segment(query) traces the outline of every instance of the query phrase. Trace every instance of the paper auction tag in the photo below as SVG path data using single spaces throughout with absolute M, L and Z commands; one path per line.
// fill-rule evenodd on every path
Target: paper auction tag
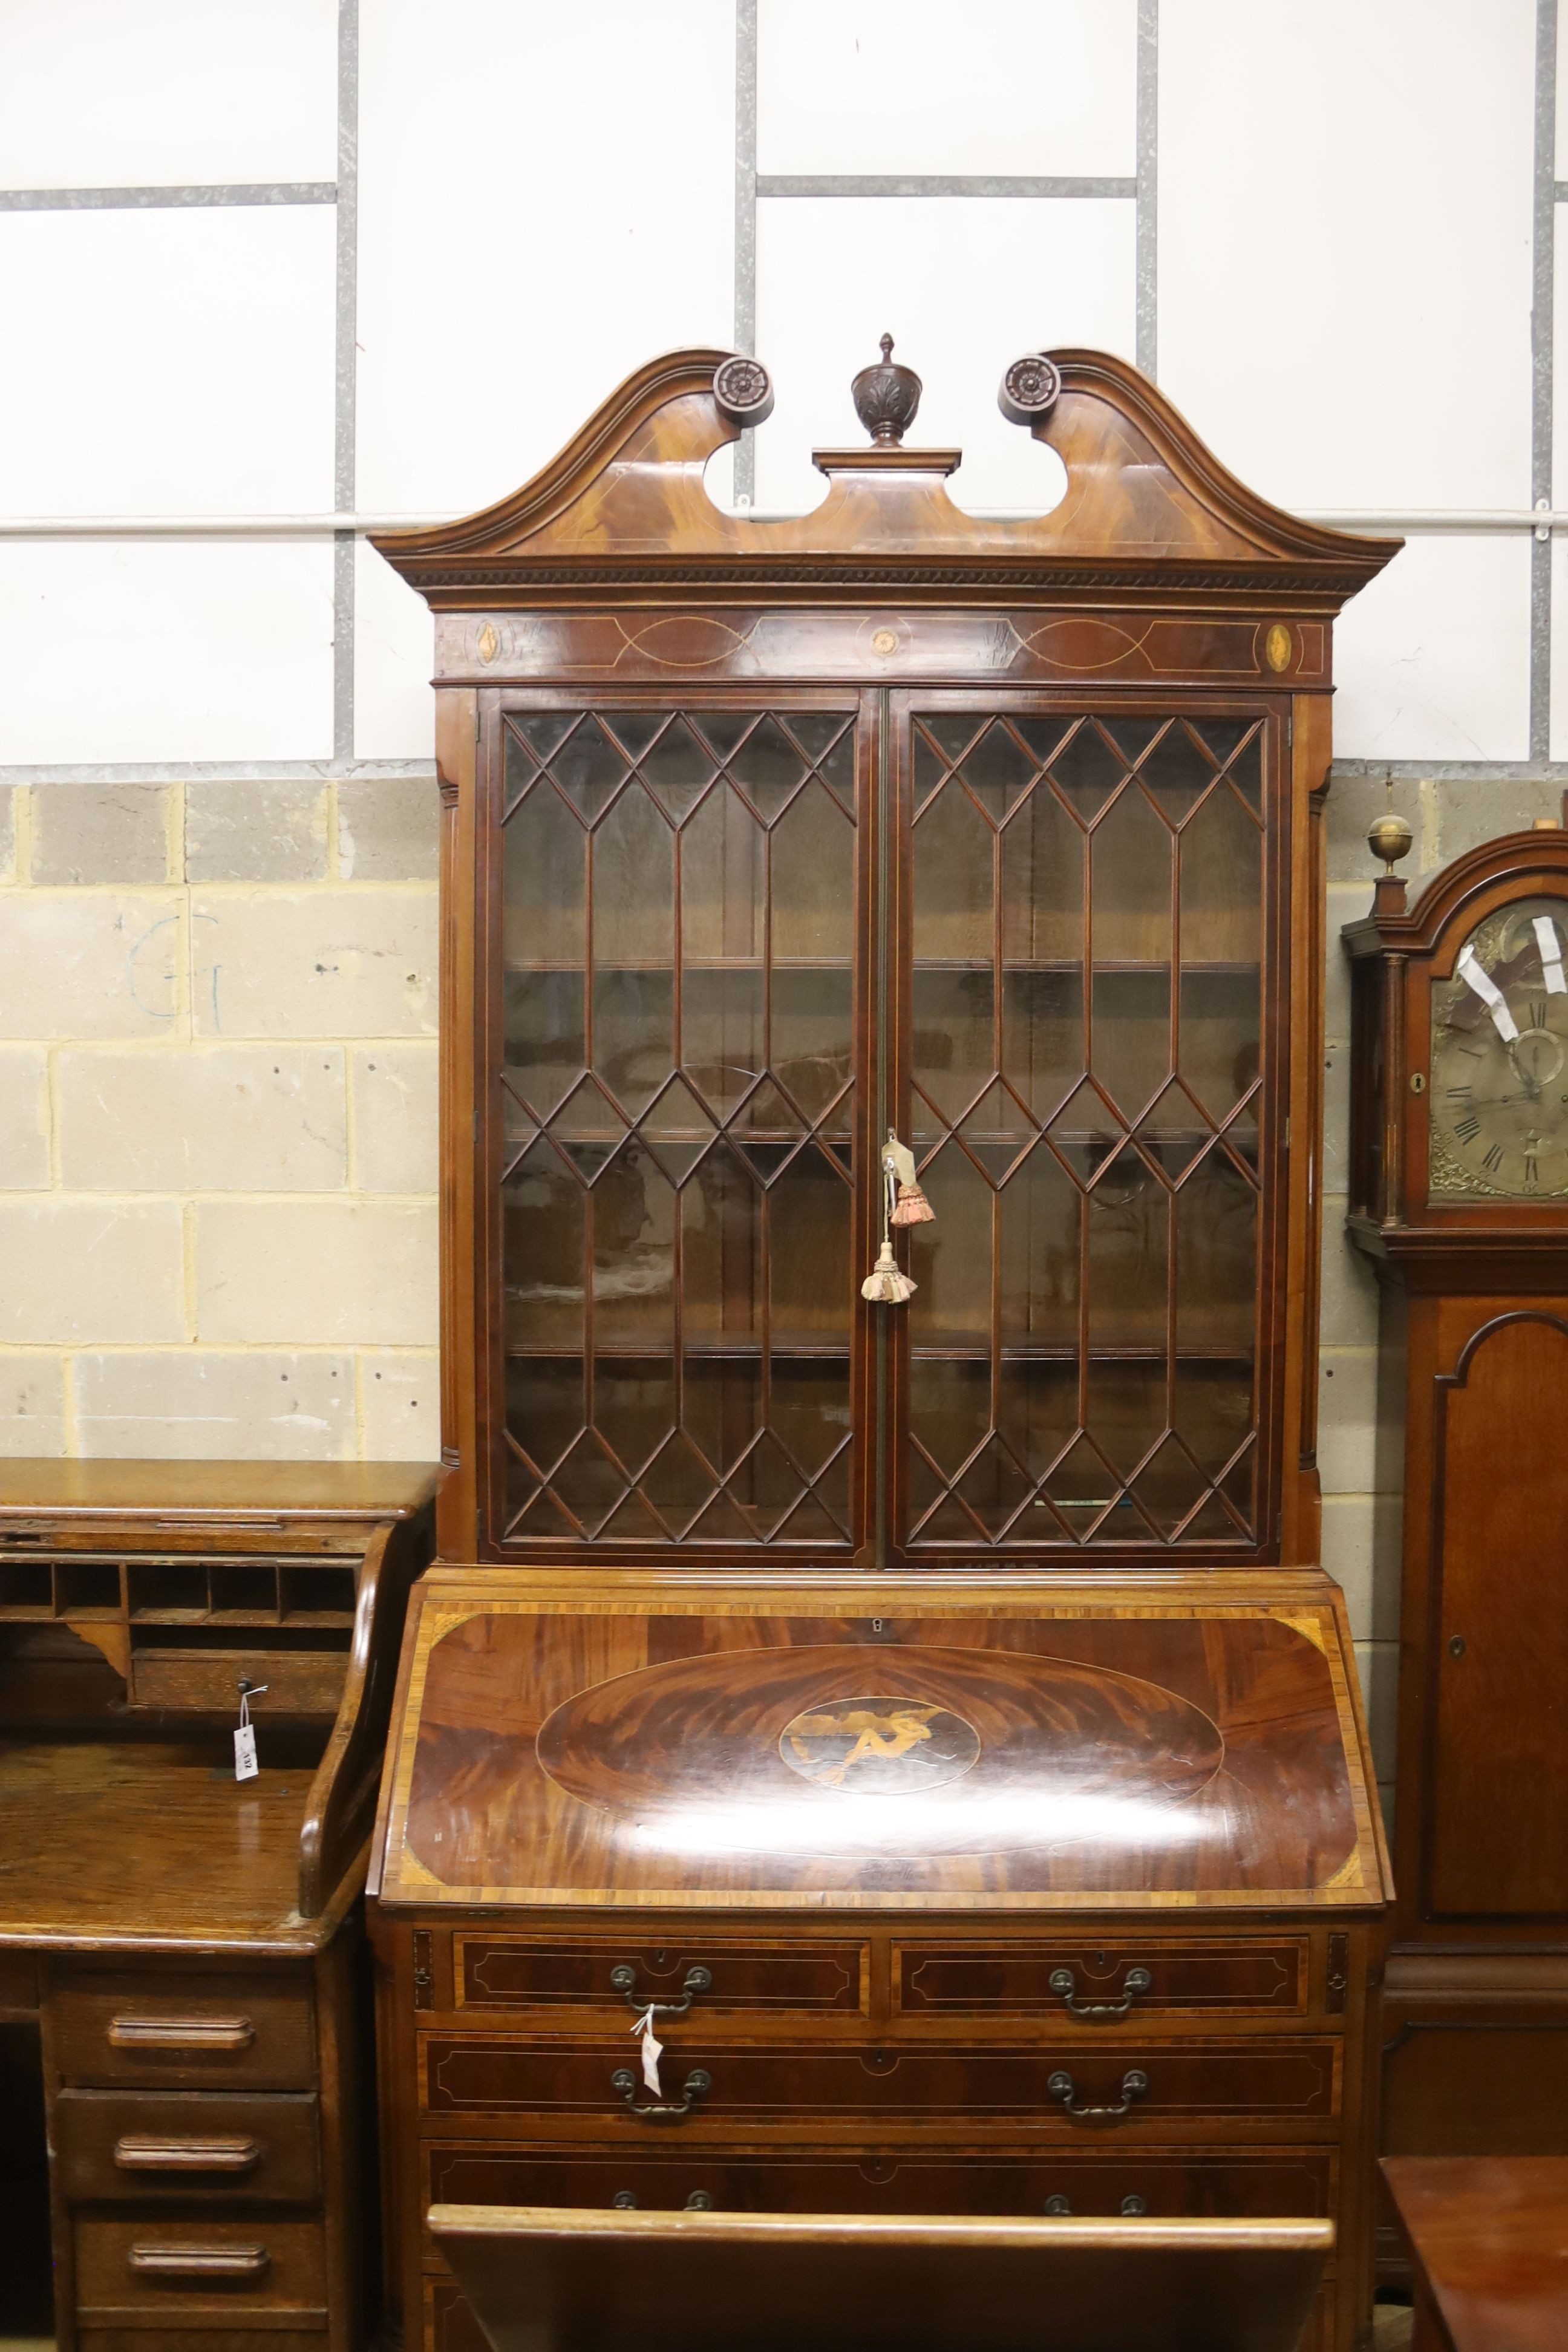
M 651 2005 L 629 2030 L 641 2035 L 641 2053 L 643 2077 L 646 2087 L 657 2098 L 663 2096 L 658 2070 L 658 2062 L 664 2047 L 656 2038 L 653 2029 L 653 2009 Z
M 255 1728 L 247 1720 L 234 1731 L 235 1775 L 237 1780 L 243 1781 L 258 1776 Z
M 1473 949 L 1467 945 L 1457 965 L 1458 974 L 1487 1006 L 1499 1034 L 1508 1043 L 1515 1042 L 1519 1034 L 1517 1025 L 1500 990 L 1476 960 Z

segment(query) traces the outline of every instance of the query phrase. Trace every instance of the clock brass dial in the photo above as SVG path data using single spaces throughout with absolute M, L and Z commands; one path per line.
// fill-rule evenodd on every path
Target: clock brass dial
M 1528 1201 L 1568 1196 L 1568 898 L 1540 897 L 1514 902 L 1489 916 L 1467 940 L 1449 980 L 1434 983 L 1432 998 L 1430 1193 L 1436 1200 L 1509 1198 Z

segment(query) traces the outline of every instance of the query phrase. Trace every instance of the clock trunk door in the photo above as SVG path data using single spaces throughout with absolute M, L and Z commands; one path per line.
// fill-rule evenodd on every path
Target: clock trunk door
M 909 1265 L 920 1286 L 896 1323 L 894 1527 L 904 1556 L 1013 1556 L 1078 1547 L 1253 1552 L 1271 1528 L 1258 1470 L 1269 1402 L 1262 1301 L 1272 1295 L 1263 1173 L 1276 1123 L 1268 1013 L 1278 888 L 1265 815 L 1277 769 L 1272 720 L 1233 706 L 1180 718 L 1156 708 L 1064 709 L 1043 698 L 912 694 L 893 698 L 902 869 L 894 959 L 900 1013 L 893 1097 L 936 1218 L 910 1229 Z
M 490 1409 L 490 1526 L 513 1554 L 550 1558 L 681 1552 L 710 1558 L 852 1556 L 867 1525 L 861 1274 L 868 1260 L 865 1113 L 874 715 L 856 698 L 804 691 L 772 700 L 716 696 L 576 702 L 549 694 L 507 696 L 489 744 L 491 919 L 499 933 L 490 1015 L 490 1262 L 499 1267 L 500 1306 Z
M 1568 1322 L 1552 1313 L 1499 1312 L 1473 1331 L 1459 1353 L 1457 1372 L 1436 1382 L 1437 1569 L 1433 1601 L 1431 1658 L 1436 1704 L 1431 1717 L 1424 1910 L 1430 1916 L 1559 1916 L 1568 1913 L 1568 1614 L 1563 1608 L 1563 1528 L 1568 1525 L 1568 1448 L 1563 1442 L 1563 1400 L 1568 1382 Z

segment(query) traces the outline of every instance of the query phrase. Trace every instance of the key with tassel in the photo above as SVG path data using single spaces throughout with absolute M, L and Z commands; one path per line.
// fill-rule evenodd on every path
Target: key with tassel
M 862 1296 L 872 1304 L 903 1304 L 919 1286 L 899 1266 L 892 1249 L 891 1227 L 934 1221 L 934 1214 L 919 1183 L 912 1152 L 890 1130 L 880 1159 L 882 1202 L 882 1234 L 879 1253 L 870 1276 L 861 1284 Z

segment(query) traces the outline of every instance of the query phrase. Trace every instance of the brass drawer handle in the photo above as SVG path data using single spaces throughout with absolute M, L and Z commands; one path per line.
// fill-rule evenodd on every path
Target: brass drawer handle
M 1121 2101 L 1115 2105 L 1088 2105 L 1077 2103 L 1074 2079 L 1066 2070 L 1057 2070 L 1048 2078 L 1047 2087 L 1050 2096 L 1061 2102 L 1067 2113 L 1076 2117 L 1089 2118 L 1117 2118 L 1128 2114 L 1134 2104 L 1149 2091 L 1149 2077 L 1141 2069 L 1130 2069 L 1123 2075 L 1121 2085 Z
M 1068 2199 L 1064 2195 L 1058 2193 L 1046 2199 L 1043 2210 L 1046 2215 L 1056 2218 L 1071 2217 L 1073 2209 Z
M 150 2018 L 122 2016 L 112 2019 L 106 2032 L 109 2043 L 114 2048 L 204 2051 L 245 2049 L 255 2042 L 255 2029 L 251 2021 L 245 2017 L 184 2018 Z
M 130 2249 L 129 2264 L 134 2273 L 164 2277 L 218 2278 L 258 2278 L 269 2268 L 269 2251 L 263 2245 L 218 2246 L 135 2244 Z
M 672 2016 L 684 2014 L 690 2010 L 695 1997 L 710 1990 L 712 1983 L 712 1973 L 707 1967 L 700 1964 L 689 1969 L 683 1981 L 684 1999 L 672 2001 L 644 1999 L 637 1993 L 637 1971 L 630 1965 L 623 1963 L 611 1969 L 610 1983 L 639 2014 Z
M 711 2076 L 705 2069 L 696 2068 L 685 2078 L 682 2099 L 678 2103 L 637 2104 L 637 2077 L 630 2068 L 618 2068 L 611 2076 L 611 2088 L 623 2097 L 630 2113 L 637 2117 L 673 2120 L 684 2117 L 691 2109 L 693 2103 L 711 2089 Z
M 112 2156 L 115 2168 L 128 2171 L 245 2173 L 254 2169 L 262 2158 L 262 2144 L 249 2137 L 166 2137 L 130 2135 L 118 2138 Z
M 1053 1970 L 1048 1979 L 1048 1989 L 1062 1998 L 1066 2009 L 1075 2017 L 1092 2020 L 1119 2017 L 1127 2014 L 1134 2000 L 1152 1990 L 1152 1977 L 1148 1969 L 1140 1966 L 1130 1969 L 1124 1978 L 1122 1999 L 1114 2002 L 1081 2002 L 1077 1998 L 1075 1975 L 1071 1969 L 1064 1967 Z

